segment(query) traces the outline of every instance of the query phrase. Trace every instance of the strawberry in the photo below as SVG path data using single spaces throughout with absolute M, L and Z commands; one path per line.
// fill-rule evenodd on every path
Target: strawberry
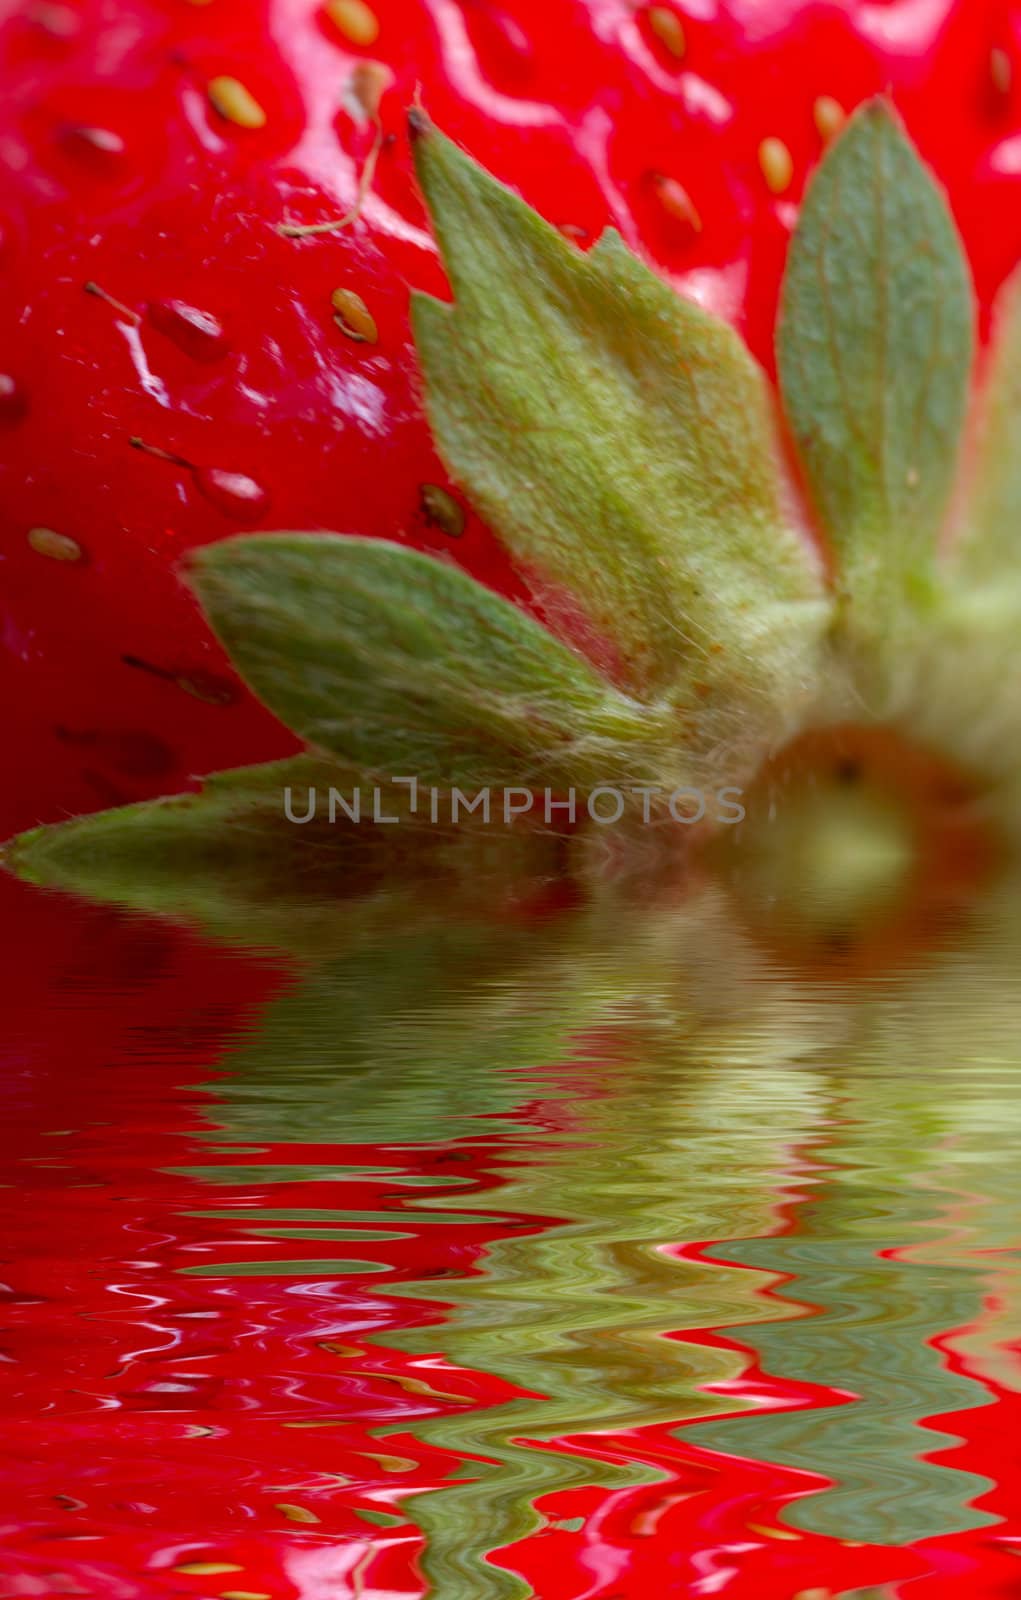
M 522 598 L 522 578 L 437 458 L 423 415 L 407 312 L 408 288 L 442 286 L 403 126 L 403 109 L 419 97 L 434 120 L 585 248 L 609 222 L 673 285 L 730 318 L 768 365 L 780 273 L 805 178 L 845 112 L 886 86 L 949 194 L 966 239 L 983 316 L 1021 245 L 1017 184 L 1016 22 L 1005 7 L 853 8 L 793 4 L 769 15 L 747 3 L 713 15 L 672 4 L 467 4 L 447 13 L 406 1 L 274 2 L 256 15 L 238 0 L 198 8 L 177 0 L 28 1 L 3 7 L 1 143 L 12 172 L 0 198 L 0 446 L 3 452 L 3 693 L 10 708 L 1 831 L 187 787 L 196 773 L 289 753 L 295 743 L 238 679 L 176 571 L 186 551 L 245 529 L 331 529 L 389 539 L 446 555 L 502 592 Z M 283 238 L 279 224 L 316 224 L 354 213 L 346 228 Z
M 149 386 L 119 437 L 131 483 L 167 482 L 198 520 L 188 578 L 226 654 L 153 655 L 132 642 L 118 666 L 226 721 L 246 713 L 245 682 L 308 748 L 300 755 L 217 774 L 198 793 L 30 832 L 7 857 L 24 875 L 298 950 L 339 942 L 339 964 L 307 968 L 236 1063 L 225 1116 L 240 1138 L 261 1138 L 261 1089 L 287 1097 L 290 1138 L 322 1136 L 342 1052 L 386 1075 L 385 1125 L 411 1139 L 431 1101 L 505 1110 L 472 1057 L 482 1041 L 497 1065 L 563 1052 L 565 1030 L 588 1030 L 593 1063 L 613 1055 L 614 1091 L 584 1108 L 552 1167 L 517 1180 L 535 1215 L 570 1214 L 597 1257 L 582 1319 L 597 1361 L 610 1334 L 630 1334 L 597 1390 L 577 1358 L 578 1284 L 577 1232 L 542 1254 L 541 1317 L 510 1340 L 499 1264 L 449 1293 L 442 1349 L 520 1390 L 509 1452 L 499 1423 L 473 1436 L 474 1454 L 518 1465 L 521 1436 L 544 1443 L 537 1482 L 492 1474 L 414 1509 L 429 1537 L 427 1570 L 450 1594 L 520 1593 L 499 1552 L 541 1526 L 534 1501 L 620 1483 L 616 1462 L 578 1465 L 560 1428 L 672 1429 L 695 1394 L 690 1452 L 755 1449 L 740 1408 L 758 1411 L 791 1484 L 764 1522 L 688 1500 L 687 1485 L 650 1503 L 612 1496 L 599 1570 L 619 1511 L 635 1538 L 688 1521 L 673 1579 L 702 1583 L 710 1559 L 735 1592 L 766 1593 L 762 1576 L 809 1594 L 843 1538 L 911 1543 L 911 1556 L 836 1555 L 844 1577 L 916 1570 L 917 1546 L 937 1535 L 964 1542 L 988 1517 L 960 1504 L 973 1487 L 917 1461 L 916 1421 L 940 1424 L 976 1392 L 935 1360 L 919 1372 L 907 1428 L 891 1427 L 889 1373 L 872 1333 L 910 1310 L 891 1352 L 950 1337 L 984 1380 L 999 1381 L 997 1325 L 965 1294 L 931 1305 L 903 1252 L 932 1245 L 913 1190 L 960 1147 L 954 1195 L 984 1154 L 993 1241 L 1009 1226 L 1012 1114 L 969 1082 L 973 1056 L 1015 1062 L 1014 935 L 1018 706 L 1008 664 L 1021 612 L 1012 562 L 1018 424 L 1016 287 L 1004 300 L 971 453 L 963 450 L 974 337 L 1012 254 L 972 251 L 978 310 L 951 211 L 888 101 L 871 98 L 837 127 L 878 78 L 893 79 L 911 121 L 918 59 L 886 20 L 886 51 L 862 45 L 876 17 L 797 13 L 782 30 L 788 71 L 808 42 L 840 61 L 840 80 L 776 107 L 765 40 L 718 72 L 749 91 L 732 123 L 684 63 L 701 47 L 708 64 L 728 34 L 661 6 L 572 40 L 572 82 L 556 84 L 563 166 L 514 174 L 520 132 L 483 153 L 562 228 L 557 232 L 414 108 L 412 155 L 452 294 L 432 262 L 385 76 L 364 70 L 347 80 L 355 202 L 323 233 L 325 199 L 288 176 L 284 227 L 263 244 L 298 319 L 286 252 L 321 265 L 319 337 L 344 340 L 348 417 L 401 323 L 404 282 L 418 286 L 403 374 L 419 470 L 389 473 L 356 524 L 308 510 L 314 477 L 301 474 L 291 507 L 270 469 L 283 443 L 249 454 L 232 410 L 211 454 L 198 399 L 171 436 L 148 425 L 172 391 L 147 354 L 165 338 L 209 390 L 237 349 L 233 306 L 202 294 L 201 274 L 150 288 L 119 246 L 94 264 L 75 304 L 108 316 Z M 741 1264 L 775 1272 L 807 1242 L 840 1246 L 841 1285 L 861 1309 L 826 1349 L 839 1390 L 811 1382 L 747 1279 L 744 1305 L 694 1306 L 683 1329 L 705 1361 L 647 1338 L 680 1322 L 672 1259 L 658 1251 L 634 1299 L 633 1247 L 648 1236 L 622 1209 L 622 1189 L 713 1278 L 710 1235 Z M 1010 158 L 1011 39 L 963 11 L 945 20 L 924 64 L 943 101 L 967 105 L 966 133 L 914 119 L 911 126 L 965 215 L 962 173 L 996 187 Z M 777 1149 L 811 1136 L 818 1116 L 836 1167 L 881 1171 L 899 1241 L 878 1278 L 852 1183 L 833 1178 L 800 1236 L 753 1256 Z M 195 49 L 185 106 L 279 152 L 294 146 L 292 85 L 263 72 L 247 37 L 232 58 Z M 577 828 L 509 829 L 497 841 L 501 876 L 482 875 L 487 819 L 431 830 L 403 772 L 444 797 L 505 784 L 584 793 L 588 815 Z M 136 789 L 174 789 L 170 742 L 145 718 L 100 728 L 64 718 L 59 739 L 100 781 L 113 752 Z M 821 969 L 860 972 L 957 927 L 992 880 L 984 938 L 867 999 L 805 988 Z M 748 787 L 748 826 L 706 845 L 691 894 L 678 898 L 671 868 L 688 819 L 674 802 L 724 781 Z M 534 112 L 554 65 L 516 17 L 466 12 L 465 35 Z M 653 837 L 623 830 L 630 907 L 591 801 L 611 780 L 656 790 Z M 110 127 L 77 105 L 53 164 L 87 157 L 91 183 L 112 184 L 130 145 L 110 99 Z M 366 776 L 393 829 L 280 824 L 314 784 L 344 797 Z M 24 541 L 55 583 L 105 580 L 104 553 L 49 516 Z M 257 211 L 242 209 L 235 168 L 218 185 L 218 247 L 247 268 L 274 189 L 260 165 Z M 672 170 L 668 82 L 728 182 L 703 192 L 704 169 Z M 560 876 L 573 908 L 546 948 L 515 923 L 533 885 Z M 844 1462 L 857 1418 L 914 1496 L 898 1506 Z M 383 264 L 369 254 L 370 199 L 411 220 Z M 623 105 L 642 77 L 659 89 L 634 123 L 645 141 L 629 178 Z M 428 108 L 479 155 L 483 130 L 436 86 Z M 624 234 L 593 241 L 608 211 L 576 166 L 575 146 L 592 160 Z M 785 1499 L 807 1539 L 777 1561 L 772 1520 Z M 35 402 L 20 368 L 7 389 L 15 429 L 31 427 Z M 347 0 L 331 21 L 374 49 L 374 19 Z M 216 767 L 285 751 L 266 746 L 216 743 Z M 378 1115 L 374 1082 L 339 1104 L 342 1119 Z M 163 151 L 142 148 L 135 179 L 157 197 Z M 749 348 L 776 378 L 787 428 L 785 474 L 772 391 Z M 431 1446 L 463 1448 L 462 1423 L 425 1426 Z M 783 284 L 775 369 L 766 350 L 782 257 Z M 872 1087 L 876 1052 L 914 1074 Z M 421 433 L 417 376 L 447 477 Z M 610 1130 L 631 1143 L 623 1169 L 605 1162 Z M 481 1507 L 489 1564 L 463 1532 Z M 839 1414 L 864 1374 L 873 1406 Z M 422 1329 L 403 1326 L 389 1342 L 420 1354 Z M 254 357 L 243 366 L 247 404 L 260 390 Z M 745 107 L 772 111 L 745 140 Z M 842 1500 L 807 1494 L 840 1475 Z M 577 90 L 585 72 L 599 83 L 599 104 Z M 116 217 L 139 224 L 126 186 Z M 725 1339 L 751 1319 L 743 1355 Z M 244 532 L 219 541 L 213 513 Z
M 227 934 L 259 907 L 270 937 L 300 949 L 333 893 L 410 867 L 460 894 L 488 852 L 495 803 L 503 887 L 556 878 L 587 899 L 607 876 L 672 883 L 681 843 L 710 841 L 710 869 L 724 866 L 761 940 L 774 923 L 795 965 L 865 972 L 952 930 L 1015 846 L 1017 694 L 1004 668 L 1021 611 L 1013 566 L 1021 290 L 1005 292 L 982 396 L 971 412 L 976 310 L 971 275 L 947 202 L 886 98 L 875 97 L 846 120 L 814 170 L 785 259 L 774 388 L 735 330 L 663 281 L 610 228 L 585 252 L 414 110 L 408 116 L 416 170 L 454 298 L 414 292 L 411 319 L 430 429 L 459 493 L 495 528 L 527 589 L 527 605 L 502 596 L 447 560 L 384 539 L 317 532 L 243 535 L 192 552 L 188 580 L 240 677 L 306 746 L 306 754 L 211 776 L 198 797 L 137 805 L 25 834 L 7 857 L 24 876 L 196 918 Z M 264 490 L 246 475 L 207 466 L 132 435 L 144 461 L 188 475 L 208 503 L 266 509 Z M 365 300 L 348 287 L 329 298 L 343 337 L 370 346 L 379 328 Z M 63 533 L 35 528 L 29 548 L 68 571 L 86 559 Z M 431 483 L 422 501 L 448 536 L 466 519 L 451 491 Z M 235 81 L 213 85 L 216 105 L 249 124 L 263 113 Z M 772 186 L 790 154 L 775 141 L 759 155 Z M 286 223 L 287 243 L 322 239 L 323 223 Z M 152 736 L 135 732 L 118 750 L 149 753 Z M 371 180 L 382 145 L 378 130 L 364 169 Z M 188 339 L 220 336 L 193 316 Z M 631 808 L 610 854 L 602 842 Z

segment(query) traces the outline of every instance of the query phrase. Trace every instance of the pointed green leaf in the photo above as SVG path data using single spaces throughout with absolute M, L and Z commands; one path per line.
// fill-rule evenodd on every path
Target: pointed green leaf
M 231 539 L 203 548 L 196 556 L 191 580 L 237 668 L 272 710 L 311 743 L 368 772 L 451 785 L 529 784 L 570 787 L 663 770 L 677 741 L 677 722 L 668 709 L 649 710 L 615 690 L 590 666 L 526 614 L 451 565 L 385 541 L 318 535 L 276 534 Z
M 454 293 L 453 305 L 418 296 L 412 322 L 424 372 L 429 419 L 447 466 L 537 585 L 553 618 L 566 593 L 605 642 L 609 671 L 642 698 L 666 693 L 699 709 L 699 726 L 686 731 L 688 742 L 726 741 L 735 730 L 713 719 L 713 707 L 750 703 L 767 725 L 772 702 L 789 703 L 809 670 L 809 647 L 822 621 L 819 580 L 807 553 L 785 526 L 778 486 L 773 415 L 764 377 L 732 330 L 680 297 L 639 262 L 612 233 L 585 255 L 418 116 L 413 122 L 418 170 Z
M 810 183 L 788 258 L 778 339 L 778 357 L 783 399 L 819 515 L 835 544 L 846 590 L 863 603 L 924 589 L 951 488 L 965 409 L 972 355 L 973 303 L 966 262 L 945 200 L 885 102 L 876 100 L 859 110 L 827 154 Z
M 1016 575 L 1021 565 L 1021 270 L 1011 277 L 997 304 L 992 352 L 983 399 L 978 447 L 972 473 L 970 504 L 957 561 L 960 571 L 973 581 L 998 583 Z
M 6 844 L 0 859 L 11 872 L 38 885 L 67 890 L 92 899 L 193 924 L 226 942 L 318 956 L 348 946 L 356 906 L 356 925 L 402 923 L 406 897 L 427 890 L 429 904 L 438 910 L 454 901 L 464 911 L 476 898 L 498 900 L 512 882 L 520 889 L 556 870 L 559 859 L 556 837 L 535 827 L 488 828 L 466 815 L 451 827 L 449 808 L 432 824 L 427 795 L 413 812 L 409 789 L 380 786 L 378 806 L 373 785 L 348 770 L 314 757 L 301 757 L 212 775 L 198 793 L 145 802 L 33 830 Z M 353 807 L 358 792 L 360 821 L 350 821 L 344 806 Z

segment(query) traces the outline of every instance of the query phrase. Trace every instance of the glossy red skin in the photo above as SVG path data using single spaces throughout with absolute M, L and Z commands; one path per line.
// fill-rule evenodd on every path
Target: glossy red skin
M 420 485 L 446 482 L 423 420 L 407 315 L 409 287 L 443 288 L 411 173 L 403 110 L 418 94 L 435 120 L 583 244 L 611 222 L 673 282 L 735 320 L 767 365 L 782 261 L 803 178 L 822 148 L 811 107 L 825 93 L 848 107 L 889 86 L 917 141 L 946 184 L 970 249 L 983 312 L 1021 249 L 1021 93 L 995 87 L 991 49 L 1021 71 L 1016 21 L 990 0 L 882 0 L 855 5 L 692 0 L 679 8 L 688 44 L 683 62 L 673 60 L 630 0 L 380 0 L 381 36 L 368 50 L 347 46 L 313 1 L 84 0 L 72 10 L 0 0 L 0 161 L 0 369 L 16 382 L 0 410 L 0 692 L 7 710 L 0 836 L 38 821 L 182 788 L 201 772 L 287 753 L 296 743 L 234 678 L 177 573 L 187 549 L 249 528 L 329 529 L 391 538 L 445 553 L 509 594 L 522 592 L 493 538 L 473 515 L 457 544 L 423 518 Z M 365 57 L 387 63 L 394 77 L 380 108 L 387 139 L 363 218 L 347 232 L 298 242 L 279 237 L 276 222 L 337 217 L 348 207 L 373 134 L 340 106 L 352 68 Z M 195 350 L 155 326 L 150 305 L 185 302 L 220 321 L 229 348 Z M 224 72 L 240 78 L 266 109 L 267 127 L 250 132 L 226 123 L 208 106 L 206 82 Z M 355 288 L 379 326 L 378 344 L 354 344 L 336 329 L 328 299 L 334 286 Z M 757 148 L 766 135 L 786 140 L 796 168 L 790 193 L 774 198 L 759 171 Z M 264 490 L 266 504 L 223 507 L 201 482 L 208 469 L 245 474 Z M 667 216 L 657 195 L 656 175 L 682 182 L 702 220 L 699 233 Z M 40 525 L 78 541 L 86 559 L 67 565 L 36 554 L 25 536 Z M 128 448 L 132 434 L 195 464 L 195 473 Z M 90 280 L 143 320 L 137 327 L 82 286 Z M 180 677 L 198 680 L 213 702 L 179 688 Z

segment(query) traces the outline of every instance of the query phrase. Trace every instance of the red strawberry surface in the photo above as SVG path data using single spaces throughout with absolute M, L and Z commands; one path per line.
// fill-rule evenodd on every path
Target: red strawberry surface
M 442 289 L 442 277 L 411 171 L 404 111 L 419 100 L 438 124 L 584 246 L 610 223 L 678 288 L 731 318 L 768 365 L 780 271 L 804 182 L 841 114 L 886 87 L 948 194 L 969 251 L 983 315 L 1021 250 L 1021 31 L 1006 6 L 975 0 L 841 4 L 635 5 L 621 1 L 386 0 L 370 12 L 355 1 L 275 0 L 255 7 L 240 0 L 2 0 L 0 146 L 0 562 L 1 668 L 8 774 L 0 804 L 0 836 L 45 820 L 187 787 L 195 774 L 286 753 L 296 744 L 236 677 L 176 571 L 185 550 L 247 529 L 323 529 L 379 536 L 447 554 L 507 594 L 522 592 L 506 558 L 470 508 L 422 489 L 451 489 L 424 422 L 408 320 L 409 287 Z M 358 217 L 338 231 L 286 238 L 278 227 L 340 219 L 355 206 L 364 190 Z

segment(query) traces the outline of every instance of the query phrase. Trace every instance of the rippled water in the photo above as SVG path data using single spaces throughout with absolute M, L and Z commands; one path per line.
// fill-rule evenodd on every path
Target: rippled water
M 1021 1008 L 1011 907 L 1002 907 L 884 983 L 797 974 L 754 943 L 717 890 L 603 919 L 570 909 L 495 923 L 387 918 L 339 952 L 299 963 L 226 949 L 166 926 L 5 885 L 4 1265 L 2 1593 L 362 1600 L 433 1593 L 441 1600 L 619 1600 L 658 1593 L 819 1600 L 827 1596 L 1004 1597 L 1021 1592 L 1017 1491 Z

